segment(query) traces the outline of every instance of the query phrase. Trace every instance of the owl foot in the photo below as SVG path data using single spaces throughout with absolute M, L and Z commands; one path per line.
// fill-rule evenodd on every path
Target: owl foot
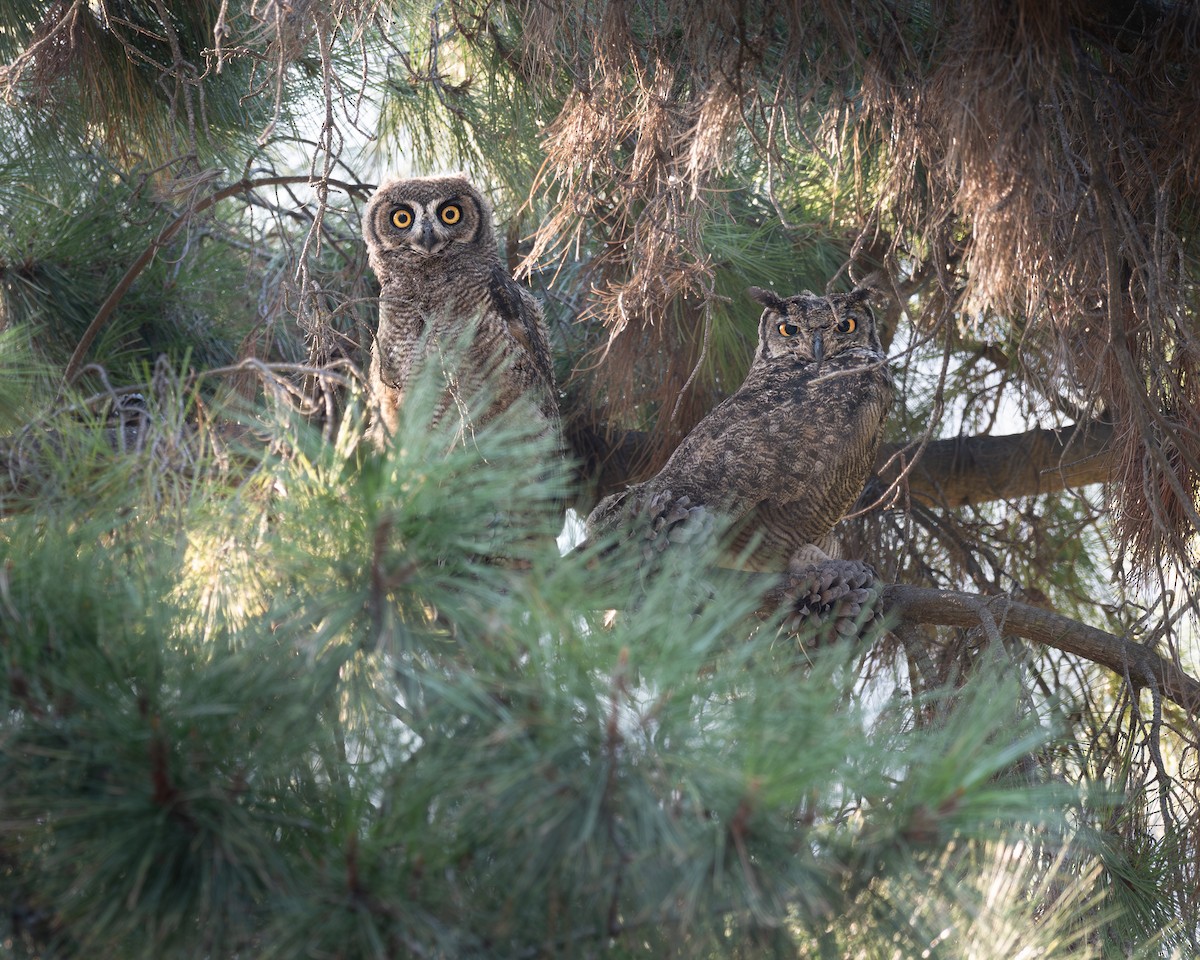
M 831 556 L 816 544 L 808 544 L 795 552 L 789 561 L 788 568 L 789 573 L 802 571 L 809 568 L 831 560 Z
M 646 561 L 654 561 L 670 544 L 702 545 L 710 540 L 714 527 L 712 514 L 702 505 L 692 504 L 688 496 L 674 497 L 669 489 L 653 495 L 645 506 L 643 512 L 642 554 Z
M 790 633 L 817 633 L 834 639 L 858 635 L 865 625 L 878 623 L 881 619 L 882 586 L 873 567 L 862 561 L 827 559 L 802 567 L 790 566 L 782 592 L 792 609 L 783 626 Z

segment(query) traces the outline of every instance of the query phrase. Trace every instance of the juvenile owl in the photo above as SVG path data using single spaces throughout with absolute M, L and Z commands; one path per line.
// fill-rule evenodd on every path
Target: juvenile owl
M 753 544 L 739 565 L 750 571 L 778 571 L 824 557 L 832 528 L 860 494 L 872 468 L 894 389 L 865 289 L 820 298 L 808 292 L 785 298 L 752 286 L 749 294 L 764 306 L 755 358 L 741 387 L 704 417 L 683 440 L 656 477 L 602 500 L 587 519 L 588 540 L 623 525 L 648 527 L 642 535 L 651 540 L 673 525 L 699 522 L 698 515 L 706 511 L 730 523 L 730 538 L 723 548 L 724 563 L 731 564 Z
M 533 415 L 545 421 L 546 430 L 558 436 L 558 411 L 551 359 L 539 301 L 511 278 L 498 253 L 490 205 L 465 176 L 450 175 L 395 180 L 381 184 L 365 209 L 363 230 L 369 261 L 381 285 L 379 322 L 371 353 L 369 384 L 378 409 L 371 436 L 380 447 L 396 432 L 405 391 L 419 364 L 451 347 L 464 350 L 457 366 L 446 371 L 447 391 L 436 411 L 462 416 L 486 383 L 493 389 L 490 405 L 465 426 L 476 427 L 518 402 L 528 402 Z M 475 323 L 472 341 L 460 342 Z

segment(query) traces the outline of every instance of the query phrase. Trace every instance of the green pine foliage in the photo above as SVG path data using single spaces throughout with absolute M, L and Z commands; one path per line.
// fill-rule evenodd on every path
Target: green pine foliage
M 10 326 L 36 328 L 47 360 L 64 363 L 98 309 L 133 261 L 152 243 L 170 206 L 153 198 L 153 190 L 135 175 L 114 185 L 111 173 L 97 156 L 79 156 L 78 161 L 88 175 L 77 172 L 69 193 L 23 164 L 10 164 L 0 174 L 16 181 L 0 198 L 4 221 L 0 236 L 0 313 Z M 164 354 L 179 362 L 189 353 L 200 367 L 218 366 L 232 359 L 230 315 L 245 313 L 245 300 L 236 291 L 242 268 L 230 248 L 198 225 L 196 231 L 168 247 L 141 275 L 110 322 L 101 331 L 95 350 L 115 376 L 126 381 L 137 379 L 141 366 Z
M 270 94 L 246 97 L 255 73 L 253 60 L 237 49 L 243 24 L 238 8 L 213 0 L 171 5 L 151 0 L 121 0 L 105 4 L 54 4 L 0 3 L 0 53 L 12 73 L 4 81 L 14 84 L 16 94 L 3 111 L 10 136 L 20 137 L 34 154 L 50 162 L 69 164 L 75 144 L 87 144 L 107 153 L 123 166 L 147 159 L 154 167 L 190 149 L 204 165 L 249 149 L 272 114 Z M 218 71 L 209 53 L 218 35 L 233 43 L 236 55 L 226 58 Z M 275 39 L 281 46 L 289 39 L 282 32 Z
M 1010 956 L 1095 957 L 1115 907 L 1098 894 L 1099 861 L 1075 823 L 1086 797 L 1022 774 L 1026 759 L 1054 743 L 1054 728 L 1021 706 L 1019 678 L 998 661 L 962 689 L 935 694 L 920 707 L 945 712 L 941 725 L 917 726 L 909 698 L 863 679 L 859 646 L 806 647 L 751 615 L 756 602 L 739 581 L 704 575 L 697 557 L 678 557 L 608 624 L 605 608 L 624 599 L 620 576 L 595 576 L 605 546 L 561 557 L 552 539 L 563 476 L 545 469 L 547 446 L 513 418 L 457 441 L 453 426 L 429 427 L 431 389 L 408 402 L 401 434 L 386 455 L 363 449 L 360 418 L 348 416 L 332 442 L 291 417 L 258 422 L 274 441 L 230 496 L 217 459 L 201 464 L 187 498 L 167 501 L 141 485 L 90 483 L 91 501 L 6 519 L 0 557 L 5 719 L 0 745 L 0 875 L 8 950 L 29 957 L 317 957 L 638 955 L 643 956 Z
M 1195 944 L 1195 762 L 1186 715 L 1091 663 L 1006 637 L 997 650 L 978 629 L 929 629 L 915 640 L 938 669 L 921 677 L 912 634 L 873 628 L 853 642 L 789 634 L 758 608 L 759 584 L 708 568 L 702 546 L 667 554 L 656 576 L 608 543 L 560 554 L 564 502 L 585 510 L 574 472 L 516 417 L 460 438 L 457 422 L 431 426 L 435 383 L 406 400 L 401 434 L 385 454 L 364 444 L 361 381 L 377 307 L 359 233 L 360 204 L 378 177 L 465 167 L 495 203 L 504 254 L 544 299 L 566 414 L 599 433 L 653 432 L 657 455 L 743 377 L 759 316 L 744 288 L 843 289 L 878 265 L 901 301 L 884 320 L 900 391 L 886 440 L 979 435 L 1112 413 L 1064 363 L 1079 351 L 1041 315 L 965 299 L 980 250 L 970 220 L 943 192 L 974 169 L 942 162 L 939 123 L 901 110 L 917 88 L 925 105 L 965 102 L 912 85 L 949 58 L 942 39 L 965 30 L 969 67 L 986 52 L 967 27 L 1004 19 L 986 3 L 930 13 L 928 4 L 873 4 L 855 21 L 837 4 L 615 3 L 346 2 L 322 5 L 124 0 L 0 3 L 0 766 L 0 953 L 29 958 L 561 957 L 1044 958 L 1187 956 Z M 1173 597 L 1149 598 L 1123 577 L 1107 501 L 1095 488 L 944 511 L 901 500 L 844 528 L 889 580 L 1016 596 L 1177 655 L 1192 628 Z M 137 391 L 148 423 L 127 449 L 113 410 Z M 73 384 L 64 366 L 98 316 L 103 320 Z M 146 251 L 153 253 L 106 318 L 101 305 Z M 1135 47 L 1113 26 L 1113 48 L 1135 68 Z M 1162 241 L 1192 235 L 1164 214 Z M 1004 213 L 1009 198 L 982 196 L 978 210 Z

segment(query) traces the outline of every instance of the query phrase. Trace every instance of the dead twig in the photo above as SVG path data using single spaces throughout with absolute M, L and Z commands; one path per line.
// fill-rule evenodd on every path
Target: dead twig
M 62 389 L 68 387 L 76 378 L 88 350 L 99 332 L 138 277 L 156 256 L 194 216 L 223 200 L 241 193 L 264 187 L 314 183 L 313 178 L 305 176 L 277 176 L 257 179 L 244 179 L 218 190 L 191 205 L 164 228 L 133 263 L 102 304 L 82 335 L 67 365 L 62 382 Z M 322 181 L 325 186 L 332 186 L 351 194 L 368 192 L 373 188 L 369 185 L 329 179 Z

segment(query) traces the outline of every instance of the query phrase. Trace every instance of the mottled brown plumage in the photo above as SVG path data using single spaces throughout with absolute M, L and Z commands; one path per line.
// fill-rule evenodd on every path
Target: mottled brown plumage
M 715 408 L 686 436 L 656 477 L 603 500 L 587 519 L 589 540 L 622 526 L 659 528 L 647 508 L 685 521 L 700 506 L 728 523 L 732 532 L 724 550 L 725 563 L 756 571 L 784 571 L 792 561 L 801 564 L 823 557 L 833 527 L 860 494 L 874 461 L 894 387 L 865 289 L 821 298 L 807 292 L 786 298 L 751 287 L 751 295 L 764 305 L 755 359 L 740 389 Z
M 498 253 L 490 205 L 464 176 L 398 179 L 380 185 L 364 213 L 363 231 L 370 262 L 381 284 L 379 323 L 371 354 L 369 383 L 377 409 L 371 436 L 380 447 L 396 432 L 405 392 L 420 364 L 429 359 L 445 365 L 447 356 L 457 357 L 457 366 L 446 368 L 447 391 L 435 413 L 439 418 L 449 411 L 462 418 L 464 430 L 473 429 L 520 401 L 557 436 L 559 419 L 552 364 L 539 301 L 511 278 Z M 486 384 L 493 392 L 486 407 L 478 410 L 478 396 Z M 463 340 L 473 323 L 476 329 L 468 343 Z

